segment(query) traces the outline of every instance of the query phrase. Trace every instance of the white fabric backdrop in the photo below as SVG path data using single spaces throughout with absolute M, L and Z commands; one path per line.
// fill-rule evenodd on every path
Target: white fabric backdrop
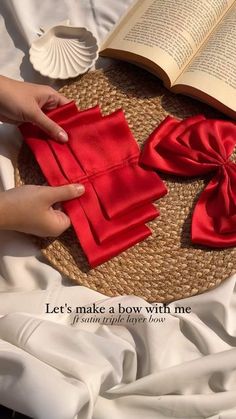
M 136 296 L 109 298 L 83 287 L 73 286 L 43 260 L 38 250 L 27 236 L 18 233 L 0 232 L 0 403 L 37 419 L 139 419 L 143 418 L 216 419 L 236 419 L 236 351 L 235 324 L 236 304 L 235 277 L 230 278 L 213 291 L 179 302 L 183 306 L 191 306 L 192 314 L 173 314 L 176 303 L 171 304 L 171 314 L 159 315 L 166 318 L 164 323 L 147 323 L 136 325 L 109 326 L 98 324 L 79 324 L 71 326 L 72 314 L 45 314 L 45 304 L 80 306 L 96 303 L 107 308 L 120 303 L 124 306 L 144 306 L 143 317 L 148 304 Z M 30 42 L 37 37 L 38 28 L 59 22 L 69 17 L 72 24 L 89 27 L 101 41 L 132 0 L 0 0 L 0 73 L 14 78 L 46 83 L 50 81 L 40 77 L 29 64 L 27 54 Z M 5 190 L 14 186 L 13 162 L 21 140 L 15 128 L 5 125 L 0 125 L 0 187 Z M 105 64 L 99 60 L 98 66 Z

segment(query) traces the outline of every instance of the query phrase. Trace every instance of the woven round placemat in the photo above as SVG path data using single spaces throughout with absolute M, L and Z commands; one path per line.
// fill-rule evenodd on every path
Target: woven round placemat
M 199 194 L 209 180 L 205 178 L 183 179 L 160 175 L 167 185 L 169 193 L 157 203 L 162 215 L 149 224 L 153 234 L 149 238 L 95 269 L 90 269 L 72 228 L 68 230 L 57 239 L 35 239 L 46 258 L 61 272 L 78 283 L 110 296 L 129 294 L 135 294 L 151 302 L 168 302 L 201 293 L 218 285 L 235 271 L 236 261 L 236 248 L 214 249 L 193 245 L 190 241 L 191 214 Z M 156 126 L 169 114 L 181 118 L 203 112 L 207 117 L 224 117 L 212 109 L 189 98 L 174 95 L 165 89 L 157 78 L 143 70 L 128 64 L 120 64 L 109 68 L 105 71 L 100 70 L 88 73 L 75 81 L 71 81 L 60 90 L 63 94 L 76 101 L 80 109 L 84 109 L 99 104 L 104 114 L 111 113 L 122 106 L 130 127 L 140 146 Z M 23 145 L 19 154 L 15 173 L 16 185 L 31 184 L 43 184 L 45 181 L 30 151 Z

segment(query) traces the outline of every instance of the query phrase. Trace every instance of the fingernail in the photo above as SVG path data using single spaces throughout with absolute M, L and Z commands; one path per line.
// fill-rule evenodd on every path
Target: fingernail
M 62 142 L 67 142 L 68 140 L 68 136 L 66 132 L 62 130 L 57 134 L 57 139 Z
M 84 185 L 80 184 L 74 184 L 74 188 L 75 187 L 78 194 L 79 195 L 83 194 L 85 192 L 85 188 Z

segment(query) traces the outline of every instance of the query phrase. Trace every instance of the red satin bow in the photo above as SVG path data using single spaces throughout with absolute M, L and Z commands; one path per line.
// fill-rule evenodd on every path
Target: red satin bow
M 34 154 L 49 184 L 55 186 L 71 183 L 84 183 L 86 192 L 80 198 L 64 202 L 63 206 L 70 218 L 78 238 L 91 266 L 95 266 L 104 262 L 126 249 L 149 236 L 152 232 L 144 225 L 159 214 L 151 202 L 166 193 L 166 188 L 158 176 L 152 171 L 143 169 L 138 163 L 140 151 L 121 110 L 117 111 L 103 118 L 98 107 L 79 112 L 75 104 L 72 102 L 48 113 L 50 117 L 66 130 L 69 136 L 69 142 L 65 144 L 59 144 L 49 138 L 38 128 L 31 124 L 23 124 L 20 128 L 25 140 Z
M 213 172 L 213 178 L 201 194 L 193 213 L 191 235 L 194 243 L 215 247 L 236 246 L 236 165 L 229 158 L 233 151 L 236 143 L 236 124 L 227 121 L 207 119 L 203 116 L 195 116 L 182 121 L 177 120 L 168 116 L 151 135 L 146 143 L 140 160 L 145 166 L 160 170 L 166 173 L 181 176 L 195 176 Z

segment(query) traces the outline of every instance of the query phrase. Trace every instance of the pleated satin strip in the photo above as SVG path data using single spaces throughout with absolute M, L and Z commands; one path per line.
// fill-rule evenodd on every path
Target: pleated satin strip
M 48 139 L 46 135 L 36 127 L 30 124 L 23 124 L 20 129 L 25 139 L 35 156 L 49 184 L 53 186 L 57 186 L 77 182 L 84 182 L 86 190 L 85 194 L 79 198 L 65 203 L 63 205 L 70 218 L 79 240 L 91 266 L 95 266 L 102 263 L 150 235 L 150 231 L 144 224 L 157 216 L 158 212 L 150 202 L 156 197 L 162 195 L 167 191 L 158 176 L 151 171 L 138 167 L 138 156 L 135 140 L 128 134 L 127 125 L 122 112 L 115 113 L 110 122 L 108 135 L 103 123 L 102 130 L 95 130 L 96 126 L 103 118 L 98 107 L 79 112 L 73 102 L 70 103 L 50 112 L 49 116 L 66 129 L 69 135 L 69 142 L 65 144 L 60 144 Z M 130 154 L 135 147 L 136 161 L 131 163 L 132 169 L 129 170 L 128 146 L 126 153 L 119 148 L 124 143 L 128 142 L 132 139 Z M 112 148 L 107 154 L 107 142 L 116 135 L 112 131 L 116 132 L 119 124 L 119 135 L 116 139 L 119 143 L 113 142 Z M 115 179 L 110 193 L 106 193 L 107 182 L 112 183 L 111 176 Z M 132 185 L 127 188 L 130 193 L 129 202 L 123 203 L 127 195 L 126 185 Z M 115 183 L 117 173 L 121 173 L 124 167 L 125 173 L 119 177 L 119 182 Z M 95 142 L 93 137 L 95 132 L 97 141 L 95 153 L 93 149 Z M 126 163 L 120 161 L 116 154 L 120 157 L 125 155 Z M 113 214 L 110 205 L 114 201 L 116 208 Z M 95 187 L 94 182 L 97 178 L 101 181 Z M 108 204 L 104 203 L 103 194 L 107 197 Z M 120 137 L 121 134 L 127 136 L 126 140 Z M 136 173 L 136 187 L 131 183 L 135 181 Z M 146 189 L 144 194 L 143 190 L 146 181 Z M 122 124 L 127 126 L 122 131 Z M 119 183 L 121 190 L 116 190 Z M 89 161 L 84 163 L 85 157 Z M 139 185 L 143 177 L 143 184 Z M 89 144 L 93 141 L 93 147 Z M 103 186 L 100 185 L 103 178 Z M 126 193 L 122 194 L 123 189 Z

